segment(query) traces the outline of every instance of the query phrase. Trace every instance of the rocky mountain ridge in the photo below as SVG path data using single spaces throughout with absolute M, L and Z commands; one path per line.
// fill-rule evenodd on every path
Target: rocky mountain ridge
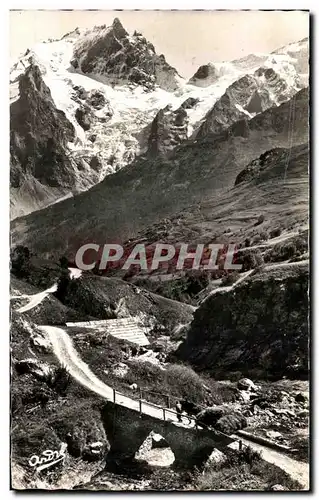
M 142 34 L 135 31 L 132 36 L 125 30 L 119 19 L 115 18 L 111 27 L 102 26 L 94 28 L 86 33 L 84 37 L 75 44 L 71 65 L 85 74 L 93 74 L 104 79 L 112 85 L 125 82 L 142 85 L 151 91 L 157 85 L 168 91 L 175 91 L 179 86 L 179 76 L 176 70 L 167 63 L 163 54 L 157 56 L 154 46 L 144 38 Z
M 55 114 L 61 110 L 74 129 L 74 137 L 62 141 L 59 146 L 64 162 L 54 166 L 55 187 L 45 171 L 34 176 L 27 165 L 16 158 L 14 139 L 12 149 L 12 218 L 25 214 L 92 187 L 105 177 L 130 164 L 140 155 L 148 154 L 160 156 L 170 154 L 178 145 L 193 139 L 196 134 L 204 135 L 206 130 L 223 130 L 246 113 L 240 110 L 240 102 L 248 103 L 246 116 L 251 118 L 259 110 L 257 97 L 237 88 L 241 78 L 248 80 L 252 78 L 247 72 L 255 72 L 261 62 L 268 69 L 256 79 L 265 81 L 263 88 L 268 88 L 264 97 L 262 91 L 263 108 L 280 103 L 280 86 L 272 85 L 271 79 L 281 82 L 286 86 L 285 100 L 289 98 L 302 87 L 289 55 L 276 55 L 255 59 L 255 67 L 224 62 L 215 79 L 200 87 L 182 79 L 163 57 L 157 55 L 153 46 L 140 33 L 128 34 L 119 21 L 115 19 L 111 27 L 96 27 L 91 30 L 76 30 L 66 35 L 61 39 L 39 44 L 24 54 L 14 65 L 11 72 L 11 83 L 12 107 L 17 111 L 23 104 L 19 95 L 19 82 L 30 66 L 39 68 L 39 77 L 50 91 Z M 49 120 L 42 119 L 42 133 L 50 134 Z M 33 99 L 39 103 L 46 97 L 37 89 L 38 94 Z M 16 135 L 14 119 L 12 125 L 12 135 Z M 62 180 L 66 175 L 70 178 L 68 183 Z M 266 73 L 272 75 L 270 79 L 264 78 Z M 42 154 L 50 154 L 50 149 Z
M 200 203 L 220 195 L 221 191 L 233 187 L 237 176 L 246 165 L 266 151 L 277 147 L 290 148 L 292 144 L 302 144 L 308 141 L 308 91 L 304 88 L 292 100 L 282 104 L 278 107 L 269 109 L 249 120 L 241 120 L 219 135 L 210 135 L 194 142 L 184 143 L 175 148 L 169 159 L 157 157 L 152 161 L 147 157 L 141 157 L 132 164 L 114 175 L 106 177 L 103 182 L 86 192 L 76 196 L 72 201 L 67 200 L 31 215 L 21 220 L 17 219 L 13 225 L 13 242 L 29 245 L 45 255 L 68 252 L 70 256 L 80 246 L 86 242 L 124 241 L 129 238 L 136 237 L 139 231 L 196 203 Z M 24 229 L 23 235 L 18 228 L 22 222 Z M 54 231 L 54 227 L 59 227 L 59 232 Z M 74 229 L 70 236 L 69 227 Z

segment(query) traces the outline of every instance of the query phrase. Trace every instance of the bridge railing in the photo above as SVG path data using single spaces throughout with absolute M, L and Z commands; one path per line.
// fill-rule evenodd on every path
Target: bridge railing
M 151 406 L 163 412 L 163 420 L 167 421 L 167 417 L 170 413 L 171 414 L 175 415 L 178 421 L 178 415 L 179 415 L 176 411 L 169 407 L 162 406 L 149 401 L 145 400 L 141 397 L 142 396 L 142 392 L 140 392 L 140 396 L 139 398 L 129 396 L 129 400 L 130 399 L 131 399 L 139 403 L 139 411 L 142 415 L 143 411 L 143 403 L 148 406 Z M 113 402 L 115 403 L 117 402 L 116 397 L 117 395 L 123 397 L 128 397 L 124 394 L 120 392 L 113 388 Z M 197 422 L 195 417 L 187 415 L 188 416 L 182 415 L 182 417 L 187 418 L 190 422 L 194 422 L 194 426 L 198 427 L 197 426 Z
M 140 414 L 143 414 L 143 402 L 147 407 L 151 406 L 163 412 L 163 420 L 167 421 L 168 414 L 174 414 L 178 422 L 179 420 L 178 415 L 182 418 L 188 418 L 189 424 L 193 422 L 193 426 L 196 430 L 199 429 L 213 430 L 208 426 L 201 423 L 199 426 L 196 417 L 189 415 L 181 415 L 171 408 L 164 407 L 148 401 L 144 400 L 141 396 L 143 391 L 140 391 L 140 398 L 129 397 L 131 399 L 139 403 L 139 410 Z M 239 438 L 232 438 L 228 435 L 218 430 L 217 432 L 221 435 L 228 439 L 232 439 L 234 442 L 238 440 L 239 450 L 240 450 L 247 446 L 243 444 L 242 440 Z M 128 397 L 122 393 L 113 388 L 113 402 L 116 403 L 116 395 L 124 397 Z M 197 405 L 204 409 L 206 408 L 201 405 Z M 144 410 L 144 414 L 148 414 L 145 412 Z M 161 394 L 160 392 L 156 394 Z M 169 395 L 164 395 L 169 397 Z

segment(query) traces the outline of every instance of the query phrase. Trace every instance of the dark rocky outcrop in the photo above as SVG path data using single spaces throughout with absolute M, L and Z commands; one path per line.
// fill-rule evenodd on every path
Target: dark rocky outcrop
M 66 428 L 67 432 L 65 438 L 68 445 L 68 450 L 71 455 L 75 457 L 81 457 L 85 460 L 94 461 L 102 459 L 108 453 L 110 446 L 106 435 L 105 430 L 98 413 L 94 414 L 93 411 L 89 419 L 83 420 L 80 414 L 76 420 L 73 416 L 73 421 L 69 428 Z
M 261 183 L 272 178 L 278 178 L 280 175 L 284 176 L 285 166 L 286 164 L 286 169 L 292 156 L 300 161 L 294 162 L 294 168 L 295 174 L 306 175 L 308 166 L 307 165 L 304 146 L 303 146 L 293 148 L 293 150 L 286 148 L 278 148 L 267 151 L 251 162 L 237 175 L 235 182 L 235 186 L 245 182 Z
M 198 98 L 189 97 L 181 104 L 180 108 L 185 109 L 190 109 L 194 107 L 199 103 L 200 99 Z
M 151 127 L 149 139 L 148 143 L 149 147 L 149 153 L 154 156 L 159 155 L 163 156 L 173 150 L 179 144 L 187 139 L 188 115 L 183 106 L 172 112 L 171 106 L 167 106 L 167 107 L 159 111 L 153 121 Z
M 97 90 L 91 92 L 87 100 L 87 104 L 88 104 L 97 110 L 102 109 L 108 102 L 105 97 L 103 93 Z
M 208 64 L 200 66 L 196 72 L 189 81 L 190 84 L 202 87 L 206 87 L 216 82 L 219 76 L 218 70 L 216 68 L 212 63 L 208 63 Z
M 78 108 L 77 109 L 75 113 L 75 117 L 80 126 L 82 127 L 84 131 L 86 131 L 90 129 L 92 121 L 94 118 L 93 114 L 91 112 L 90 108 L 82 106 Z
M 178 357 L 198 368 L 208 370 L 217 376 L 235 371 L 239 371 L 248 376 L 263 377 L 306 376 L 308 371 L 308 285 L 309 273 L 307 264 L 299 264 L 276 269 L 267 267 L 230 292 L 216 294 L 209 297 L 196 311 L 186 339 L 177 352 Z
M 84 73 L 92 73 L 100 75 L 107 79 L 112 84 L 131 83 L 141 85 L 148 89 L 153 89 L 156 84 L 166 90 L 173 91 L 178 88 L 178 72 L 167 63 L 164 56 L 156 54 L 154 46 L 136 31 L 131 38 L 117 17 L 111 27 L 101 26 L 97 27 L 80 39 L 75 48 L 73 59 L 71 63 L 75 69 L 79 69 Z
M 196 136 L 197 138 L 204 137 L 208 134 L 215 134 L 227 129 L 229 126 L 242 119 L 247 119 L 248 115 L 243 110 L 250 104 L 251 100 L 258 90 L 258 86 L 255 78 L 249 74 L 244 76 L 230 85 L 227 89 L 223 96 L 216 102 L 214 106 L 207 115 Z
M 71 187 L 74 183 L 74 171 L 71 161 L 66 152 L 67 142 L 73 140 L 75 135 L 73 126 L 66 117 L 63 111 L 57 109 L 52 99 L 50 91 L 43 80 L 39 67 L 33 63 L 20 78 L 19 85 L 20 98 L 11 105 L 10 113 L 11 117 L 10 145 L 11 161 L 11 187 L 20 187 L 25 179 L 31 176 L 38 180 L 43 184 L 54 187 Z
M 273 68 L 264 67 L 260 67 L 259 69 L 255 71 L 254 76 L 261 80 L 264 86 L 267 90 L 269 92 L 277 97 L 277 102 L 281 103 L 287 100 L 287 92 L 289 92 L 289 88 L 287 83 L 285 79 L 280 76 Z M 262 108 L 265 109 L 265 104 L 267 104 L 267 100 Z M 266 96 L 270 101 L 269 95 Z

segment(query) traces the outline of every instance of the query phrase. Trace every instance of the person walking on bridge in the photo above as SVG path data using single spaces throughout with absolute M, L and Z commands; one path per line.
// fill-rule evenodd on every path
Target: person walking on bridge
M 177 418 L 179 422 L 182 422 L 182 406 L 180 401 L 177 401 L 176 404 L 175 409 L 176 407 Z

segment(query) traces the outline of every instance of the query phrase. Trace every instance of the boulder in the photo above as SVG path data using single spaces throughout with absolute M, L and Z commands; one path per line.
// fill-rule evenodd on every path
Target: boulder
M 238 397 L 239 401 L 246 403 L 250 402 L 251 395 L 250 391 L 244 390 L 239 390 L 238 393 Z
M 226 414 L 227 414 L 228 410 L 222 406 L 217 406 L 213 407 L 209 407 L 202 411 L 196 416 L 196 420 L 198 425 L 203 426 L 215 427 L 216 424 L 218 420 Z
M 238 389 L 248 391 L 254 391 L 257 389 L 255 385 L 250 379 L 246 378 L 241 378 L 237 383 Z
M 270 430 L 266 432 L 266 436 L 270 439 L 282 439 L 283 437 L 281 433 L 277 431 Z
M 40 380 L 45 380 L 45 381 L 50 379 L 53 373 L 53 369 L 48 363 L 42 362 L 34 358 L 27 359 L 21 360 L 15 362 L 15 367 L 18 373 L 21 374 L 30 373 Z
M 283 486 L 284 485 L 278 484 L 274 484 L 276 485 L 271 486 L 270 490 L 273 491 L 285 491 L 288 489 Z
M 123 379 L 127 374 L 129 370 L 129 367 L 124 363 L 120 363 L 122 362 L 118 363 L 112 368 L 112 374 L 117 377 Z
M 226 461 L 227 458 L 225 454 L 221 451 L 216 448 L 214 448 L 212 452 L 208 458 L 205 464 L 204 469 L 207 469 L 214 465 L 221 464 Z
M 75 457 L 81 457 L 85 460 L 92 461 L 100 460 L 107 454 L 110 449 L 110 446 L 102 423 L 99 419 L 97 414 L 87 419 L 83 419 L 80 414 L 77 419 L 71 424 L 71 428 L 66 437 L 69 453 Z
M 82 127 L 84 131 L 86 131 L 90 129 L 92 121 L 92 113 L 91 113 L 89 108 L 87 107 L 82 106 L 78 108 L 77 109 L 75 113 L 75 117 L 80 126 Z
M 307 394 L 301 393 L 297 393 L 295 397 L 295 401 L 299 403 L 303 403 L 308 402 L 309 396 Z
M 240 430 L 246 427 L 247 427 L 247 421 L 245 417 L 243 415 L 235 413 L 231 413 L 224 416 L 219 419 L 216 423 L 215 428 L 220 431 L 226 434 L 232 434 L 238 430 Z

